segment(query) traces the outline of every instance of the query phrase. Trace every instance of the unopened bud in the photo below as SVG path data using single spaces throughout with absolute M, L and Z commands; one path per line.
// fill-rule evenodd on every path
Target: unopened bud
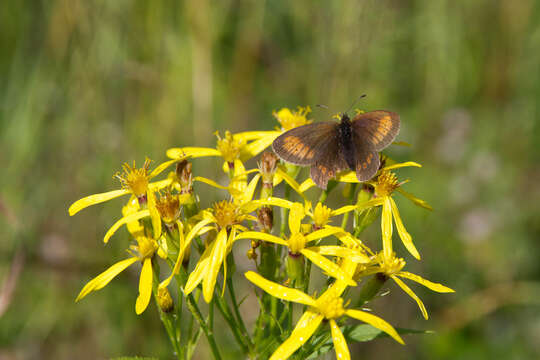
M 261 229 L 262 230 L 268 233 L 270 232 L 273 226 L 273 210 L 269 207 L 261 207 L 257 212 L 257 218 L 259 222 Z
M 160 308 L 163 312 L 167 313 L 171 312 L 174 308 L 174 303 L 172 298 L 167 288 L 168 287 L 160 287 L 158 288 L 157 297 L 157 301 Z
M 260 170 L 262 175 L 262 179 L 263 187 L 273 187 L 273 180 L 277 165 L 278 158 L 273 152 L 267 151 L 261 155 L 261 161 L 259 165 Z
M 176 173 L 180 183 L 181 187 L 181 193 L 183 194 L 192 192 L 192 163 L 186 160 L 183 160 L 176 164 Z

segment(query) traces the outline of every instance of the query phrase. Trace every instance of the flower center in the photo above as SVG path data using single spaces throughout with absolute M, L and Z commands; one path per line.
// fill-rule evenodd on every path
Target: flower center
M 402 270 L 406 263 L 404 259 L 395 257 L 395 253 L 392 253 L 392 257 L 388 258 L 385 258 L 383 253 L 381 252 L 379 255 L 379 262 L 383 273 L 389 276 L 390 275 L 397 273 Z
M 236 205 L 228 201 L 224 200 L 214 204 L 213 208 L 216 221 L 219 227 L 222 228 L 236 224 L 238 221 L 237 215 L 238 209 Z
M 159 197 L 156 202 L 156 207 L 161 217 L 165 223 L 170 224 L 174 223 L 179 218 L 181 210 L 180 209 L 180 205 L 179 196 L 173 195 L 170 191 L 166 191 L 165 195 Z
M 292 111 L 287 108 L 283 108 L 277 112 L 273 111 L 273 115 L 281 125 L 282 130 L 286 131 L 296 127 L 311 123 L 311 120 L 307 120 L 306 116 L 311 112 L 311 108 L 308 106 L 306 107 L 298 107 L 297 111 Z
M 317 301 L 317 307 L 321 313 L 325 316 L 326 319 L 333 319 L 341 317 L 345 312 L 343 305 L 343 299 L 340 297 L 332 293 L 326 295 L 322 295 Z
M 218 137 L 217 144 L 217 150 L 221 152 L 223 158 L 229 163 L 234 163 L 234 160 L 238 158 L 240 154 L 241 149 L 244 144 L 239 140 L 235 140 L 232 134 L 228 131 L 225 132 L 225 137 L 222 139 L 216 131 L 216 136 Z
M 123 173 L 118 173 L 113 176 L 121 182 L 122 187 L 132 192 L 136 197 L 140 199 L 146 196 L 149 180 L 148 170 L 151 162 L 147 157 L 142 168 L 136 168 L 135 161 L 133 162 L 133 166 L 130 166 L 127 162 L 123 166 Z
M 158 247 L 158 246 L 157 242 L 153 239 L 145 236 L 140 236 L 136 238 L 138 245 L 138 250 L 140 254 L 142 259 L 150 258 L 153 256 Z
M 303 234 L 299 232 L 297 233 L 293 233 L 290 237 L 288 243 L 289 241 L 289 249 L 292 254 L 296 254 L 300 252 L 300 250 L 304 249 L 305 247 L 306 240 Z
M 396 188 L 400 186 L 397 178 L 395 174 L 389 171 L 383 171 L 377 178 L 377 182 L 374 186 L 377 196 L 382 197 L 389 196 Z
M 319 229 L 323 227 L 328 223 L 331 213 L 331 209 L 319 202 L 316 206 L 313 213 L 314 217 L 313 217 L 315 228 Z

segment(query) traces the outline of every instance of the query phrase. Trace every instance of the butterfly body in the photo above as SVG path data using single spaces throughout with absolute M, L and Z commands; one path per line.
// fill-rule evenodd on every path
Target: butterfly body
M 340 122 L 328 121 L 309 124 L 292 129 L 279 136 L 272 145 L 274 151 L 282 160 L 298 165 L 311 166 L 310 177 L 320 187 L 325 189 L 329 180 L 334 177 L 338 172 L 350 169 L 355 172 L 359 181 L 367 181 L 376 174 L 380 163 L 378 152 L 390 144 L 399 132 L 400 121 L 399 116 L 395 113 L 383 110 L 378 110 L 357 115 L 351 120 L 347 114 L 342 114 Z

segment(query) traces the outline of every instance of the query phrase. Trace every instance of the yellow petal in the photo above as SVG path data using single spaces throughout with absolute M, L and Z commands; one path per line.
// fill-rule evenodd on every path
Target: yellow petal
M 296 180 L 295 180 L 279 167 L 276 170 L 276 174 L 280 176 L 283 180 L 285 180 L 288 185 L 299 194 L 303 197 L 303 191 L 301 191 L 300 186 Z
M 350 355 L 347 343 L 339 327 L 333 318 L 329 320 L 330 325 L 332 338 L 336 355 L 336 359 L 343 360 L 350 360 Z
M 408 272 L 404 272 L 402 271 L 395 274 L 395 275 L 412 280 L 423 285 L 431 290 L 441 293 L 451 293 L 455 292 L 454 290 L 441 284 L 432 282 L 425 279 L 417 275 Z
M 250 281 L 262 289 L 269 294 L 277 298 L 288 301 L 299 303 L 306 305 L 311 306 L 315 305 L 315 300 L 308 295 L 299 290 L 286 287 L 266 279 L 260 275 L 252 271 L 245 272 L 245 277 Z
M 405 344 L 401 337 L 393 327 L 387 322 L 379 317 L 368 313 L 363 311 L 357 310 L 349 309 L 345 311 L 346 315 L 364 322 L 369 324 L 378 329 L 388 334 L 398 342 L 403 345 Z
M 310 241 L 318 239 L 321 239 L 331 235 L 341 233 L 345 231 L 342 228 L 338 227 L 331 226 L 327 226 L 322 229 L 315 231 L 311 233 L 306 236 L 306 241 Z
M 421 199 L 417 198 L 413 195 L 405 191 L 400 187 L 399 187 L 395 190 L 397 191 L 403 195 L 408 199 L 411 201 L 416 205 L 424 208 L 428 210 L 433 211 L 433 208 L 425 201 Z
M 243 142 L 268 138 L 272 138 L 274 139 L 282 133 L 278 131 L 248 131 L 246 132 L 242 132 L 234 134 L 233 133 L 233 137 L 235 140 L 239 140 Z
M 343 172 L 338 174 L 336 177 L 336 181 L 340 182 L 351 183 L 357 183 L 361 182 L 357 179 L 356 172 L 350 171 L 346 171 L 348 172 Z
M 195 225 L 193 227 L 186 236 L 185 241 L 184 249 L 188 247 L 190 244 L 193 238 L 195 238 L 201 231 L 201 229 L 207 225 L 212 222 L 212 219 L 204 219 L 200 221 Z
M 163 180 L 153 182 L 148 185 L 149 190 L 156 191 L 160 190 L 168 186 L 172 183 L 172 178 L 168 178 Z
M 245 161 L 255 156 L 267 148 L 274 141 L 276 137 L 280 135 L 280 132 L 274 131 L 270 131 L 259 139 L 250 143 L 243 147 L 241 153 L 240 158 Z
M 121 261 L 113 265 L 93 279 L 86 284 L 81 291 L 77 297 L 75 301 L 79 301 L 91 292 L 96 291 L 104 287 L 121 272 L 134 263 L 139 259 L 137 257 L 133 257 Z
M 428 318 L 428 314 L 426 309 L 425 306 L 421 300 L 407 285 L 396 276 L 395 275 L 391 275 L 392 278 L 398 285 L 400 287 L 412 298 L 416 301 L 422 313 L 423 317 L 427 320 Z
M 125 189 L 121 190 L 114 190 L 109 192 L 91 195 L 78 200 L 71 205 L 68 210 L 70 215 L 71 216 L 75 214 L 81 210 L 89 206 L 104 202 L 121 196 L 131 192 Z
M 324 246 L 314 247 L 309 247 L 309 250 L 317 253 L 322 255 L 331 256 L 335 256 L 339 257 L 346 258 L 356 263 L 366 263 L 370 262 L 369 257 L 362 253 L 356 250 L 340 246 L 332 245 L 328 245 Z
M 382 209 L 381 228 L 383 244 L 383 251 L 385 258 L 390 259 L 392 256 L 392 212 L 391 207 L 392 209 L 390 198 L 386 196 L 383 203 Z
M 408 162 L 400 163 L 393 164 L 385 167 L 380 170 L 381 171 L 383 171 L 395 169 L 405 167 L 422 167 L 422 165 L 418 163 L 411 161 Z
M 256 174 L 251 180 L 248 185 L 242 197 L 242 203 L 247 203 L 247 202 L 252 200 L 256 187 L 261 176 L 261 174 Z
M 150 179 L 158 175 L 162 172 L 167 168 L 178 161 L 178 159 L 173 159 L 175 160 L 170 160 L 163 163 L 158 166 L 150 173 L 149 178 Z
M 355 210 L 357 210 L 358 206 L 356 205 L 347 205 L 335 210 L 333 210 L 331 211 L 331 215 L 329 216 L 336 216 Z
M 158 239 L 161 235 L 161 219 L 158 211 L 156 206 L 156 202 L 155 195 L 153 191 L 147 191 L 148 209 L 149 210 L 154 234 L 154 239 Z
M 288 358 L 310 338 L 320 325 L 324 318 L 323 315 L 307 310 L 303 315 L 298 322 L 295 328 L 288 339 L 279 346 L 269 359 L 271 360 L 283 360 Z
M 139 283 L 139 294 L 137 298 L 135 307 L 137 315 L 141 314 L 147 307 L 150 301 L 152 290 L 152 283 L 153 279 L 152 270 L 151 258 L 145 258 L 141 272 Z
M 311 178 L 307 178 L 301 185 L 300 183 L 299 189 L 299 193 L 303 193 L 309 189 L 310 188 L 314 186 L 315 186 L 315 184 Z
M 245 239 L 256 239 L 274 243 L 281 245 L 286 246 L 288 245 L 287 241 L 284 240 L 276 236 L 270 234 L 252 231 L 246 231 L 248 232 L 243 232 L 241 233 L 235 237 L 235 242 L 236 240 Z
M 391 205 L 393 217 L 395 222 L 398 233 L 404 245 L 407 249 L 416 259 L 420 260 L 420 255 L 417 250 L 412 241 L 412 237 L 407 231 L 404 226 L 401 219 L 400 214 L 394 200 L 390 196 L 389 198 Z
M 294 202 L 296 203 L 293 203 L 289 213 L 288 221 L 289 227 L 291 234 L 300 232 L 300 224 L 305 215 L 304 210 L 304 206 L 300 203 Z
M 210 255 L 210 259 L 209 266 L 206 270 L 206 274 L 203 280 L 203 297 L 208 304 L 212 299 L 215 285 L 219 271 L 226 255 L 227 245 L 227 233 L 226 228 L 223 228 L 218 234 L 214 242 L 212 251 Z
M 316 252 L 312 251 L 308 247 L 299 251 L 307 258 L 316 266 L 323 270 L 329 275 L 335 278 L 344 282 L 350 286 L 357 286 L 356 282 L 349 277 L 346 273 L 344 273 L 338 265 L 321 255 Z
M 182 148 L 172 148 L 167 150 L 166 154 L 168 158 L 175 159 L 180 159 L 188 156 L 192 158 L 204 157 L 211 156 L 221 156 L 221 152 L 216 149 L 212 148 L 196 147 L 186 147 Z
M 293 202 L 283 199 L 275 197 L 270 197 L 266 199 L 256 200 L 252 201 L 252 203 L 258 207 L 266 205 L 273 206 L 278 206 L 284 208 L 290 209 L 292 206 Z
M 136 221 L 142 218 L 150 216 L 150 214 L 149 210 L 142 210 L 123 217 L 116 222 L 107 232 L 105 235 L 104 240 L 103 238 L 104 243 L 107 243 L 114 233 L 123 225 L 131 222 Z
M 187 295 L 191 293 L 197 286 L 202 280 L 205 274 L 209 264 L 210 260 L 210 254 L 214 246 L 208 246 L 204 252 L 201 256 L 194 270 L 190 274 L 184 288 L 184 294 Z
M 193 178 L 193 181 L 196 181 L 205 183 L 209 185 L 220 189 L 227 190 L 228 188 L 219 184 L 214 181 L 210 179 L 205 178 L 200 176 L 197 176 Z

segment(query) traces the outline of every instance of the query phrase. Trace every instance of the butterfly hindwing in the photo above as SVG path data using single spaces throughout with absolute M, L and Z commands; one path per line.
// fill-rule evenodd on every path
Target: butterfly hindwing
M 326 149 L 331 142 L 336 143 L 337 138 L 337 123 L 330 121 L 310 124 L 302 126 L 289 130 L 274 140 L 272 147 L 275 153 L 281 158 L 287 162 L 297 165 L 311 165 L 316 163 L 319 159 L 325 155 Z
M 335 177 L 338 172 L 348 169 L 349 167 L 346 162 L 342 152 L 343 150 L 340 143 L 334 140 L 324 143 L 322 147 L 324 151 L 322 156 L 315 164 L 311 166 L 310 173 L 311 178 L 317 186 L 323 189 L 327 189 L 327 184 L 329 180 Z
M 380 162 L 379 155 L 377 151 L 368 150 L 362 147 L 357 147 L 356 152 L 356 173 L 357 179 L 362 182 L 370 180 L 377 172 L 379 168 Z
M 377 110 L 356 115 L 352 121 L 352 125 L 353 131 L 362 146 L 362 148 L 374 151 L 380 151 L 389 145 L 395 138 L 399 132 L 400 124 L 400 120 L 399 115 L 393 112 L 382 110 Z

